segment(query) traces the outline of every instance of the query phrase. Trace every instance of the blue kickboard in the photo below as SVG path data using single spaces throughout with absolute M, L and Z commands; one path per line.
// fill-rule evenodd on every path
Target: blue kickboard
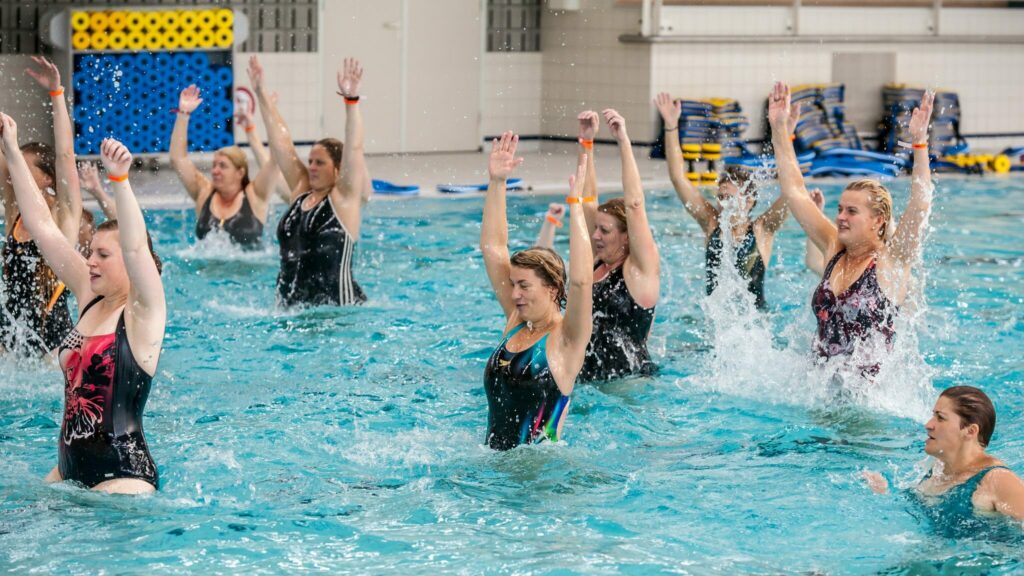
M 824 157 L 850 157 L 894 164 L 904 168 L 909 163 L 904 159 L 897 156 L 877 152 L 844 148 L 835 148 L 819 152 L 819 158 Z
M 372 182 L 373 188 L 376 193 L 387 195 L 417 195 L 421 188 L 417 185 L 412 185 L 404 186 L 394 184 L 388 181 L 374 179 Z
M 475 192 L 486 191 L 488 186 L 487 184 L 465 185 L 443 184 L 437 186 L 438 191 L 443 193 L 456 194 Z M 511 178 L 506 181 L 507 190 L 522 190 L 522 180 L 519 178 Z

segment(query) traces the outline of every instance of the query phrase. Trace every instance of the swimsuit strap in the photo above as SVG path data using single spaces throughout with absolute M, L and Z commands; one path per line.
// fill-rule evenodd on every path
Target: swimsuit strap
M 95 305 L 105 297 L 101 296 L 97 296 L 92 300 L 86 304 L 79 316 L 79 322 L 83 316 Z
M 840 258 L 846 253 L 845 248 L 836 254 L 830 261 L 826 267 L 823 274 L 823 280 L 829 279 L 834 268 L 837 264 Z

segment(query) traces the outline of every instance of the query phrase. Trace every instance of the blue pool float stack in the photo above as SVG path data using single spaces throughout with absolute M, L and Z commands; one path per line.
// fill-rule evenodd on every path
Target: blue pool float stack
M 911 150 L 899 146 L 899 142 L 910 143 L 912 139 L 909 133 L 909 124 L 912 112 L 919 104 L 925 92 L 925 88 L 913 87 L 902 84 L 888 84 L 883 89 L 883 102 L 884 114 L 879 127 L 879 150 L 911 159 Z M 948 91 L 936 91 L 930 132 L 929 151 L 938 156 L 948 156 L 967 152 L 968 148 L 966 141 L 961 137 L 959 128 L 961 111 L 957 93 Z
M 77 154 L 98 154 L 100 142 L 106 137 L 115 137 L 121 140 L 135 153 L 163 153 L 168 151 L 180 90 L 193 83 L 199 87 L 203 102 L 193 113 L 189 126 L 189 147 L 191 151 L 211 151 L 234 144 L 232 120 L 233 112 L 233 73 L 229 51 L 142 51 L 113 53 L 74 53 L 73 60 L 75 146 Z
M 704 100 L 681 100 L 681 111 L 679 121 L 679 143 L 695 145 L 716 144 L 721 145 L 721 155 L 726 158 L 741 156 L 750 153 L 743 139 L 744 134 L 749 125 L 749 121 L 743 113 L 741 106 L 736 100 L 729 98 L 712 98 Z M 665 159 L 663 124 L 651 153 L 652 158 Z

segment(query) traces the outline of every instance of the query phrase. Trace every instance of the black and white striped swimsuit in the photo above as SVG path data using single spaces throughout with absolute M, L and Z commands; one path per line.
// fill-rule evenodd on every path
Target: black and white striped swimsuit
M 366 301 L 366 296 L 352 276 L 352 257 L 356 241 L 337 217 L 327 196 L 311 209 L 302 210 L 304 199 L 312 193 L 307 192 L 296 199 L 279 222 L 277 234 L 280 245 L 281 267 L 277 282 L 278 302 L 285 307 L 298 304 L 313 305 L 344 305 L 359 304 Z

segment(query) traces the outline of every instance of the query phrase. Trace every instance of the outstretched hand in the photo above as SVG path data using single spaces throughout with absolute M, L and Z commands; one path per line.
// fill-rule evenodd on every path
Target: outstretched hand
M 41 69 L 26 68 L 25 72 L 37 82 L 41 86 L 51 91 L 57 91 L 61 89 L 61 82 L 60 73 L 56 65 L 46 58 L 39 56 L 32 56 L 32 61 Z
M 594 140 L 598 132 L 600 123 L 600 117 L 595 111 L 587 110 L 582 112 L 578 115 L 579 127 L 579 138 L 583 140 Z
M 789 86 L 780 81 L 775 83 L 768 100 L 768 120 L 773 131 L 788 135 L 793 133 L 800 114 L 800 105 L 791 103 L 791 94 Z
M 203 101 L 201 97 L 199 88 L 194 84 L 187 87 L 180 92 L 179 98 L 178 111 L 185 113 L 192 113 Z
M 561 220 L 565 213 L 565 205 L 561 203 L 550 203 L 548 208 L 547 215 L 549 215 L 556 219 Z
M 252 115 L 247 111 L 236 113 L 234 117 L 235 124 L 240 128 L 248 132 L 254 124 Z
M 654 98 L 654 103 L 660 113 L 666 128 L 673 126 L 678 126 L 681 114 L 681 101 L 673 100 L 669 93 L 665 92 L 661 92 Z
M 132 164 L 132 155 L 125 145 L 114 139 L 107 138 L 101 144 L 101 159 L 109 176 L 122 176 L 127 174 Z
M 877 494 L 884 494 L 888 492 L 888 482 L 880 473 L 872 471 L 862 471 L 861 476 L 866 482 L 871 490 Z
M 338 90 L 339 94 L 346 98 L 355 98 L 359 96 L 359 91 L 363 70 L 358 60 L 354 58 L 346 58 L 337 73 Z
M 519 137 L 509 130 L 502 134 L 501 139 L 495 138 L 492 142 L 492 149 L 490 154 L 488 167 L 489 175 L 492 180 L 506 180 L 517 167 L 523 163 L 524 159 L 515 155 Z
M 616 139 L 620 143 L 628 139 L 625 122 L 624 118 L 614 109 L 605 109 L 602 113 L 613 135 Z
M 824 199 L 823 192 L 817 188 L 809 190 L 809 194 L 813 202 L 819 211 L 823 211 L 824 205 Z
M 86 161 L 84 161 L 79 163 L 78 167 L 79 177 L 81 182 L 85 189 L 90 191 L 98 189 L 102 189 L 102 185 L 99 176 L 98 170 L 95 163 Z
M 257 92 L 257 93 L 263 89 L 264 71 L 256 55 L 252 55 L 249 60 L 247 71 L 253 90 Z
M 0 141 L 2 141 L 4 154 L 8 154 L 13 150 L 18 149 L 17 130 L 17 126 L 14 120 L 9 116 L 4 113 L 0 113 Z
M 909 126 L 909 131 L 914 143 L 927 143 L 928 139 L 928 129 L 933 109 L 935 94 L 929 90 L 923 96 L 920 105 L 913 110 Z

